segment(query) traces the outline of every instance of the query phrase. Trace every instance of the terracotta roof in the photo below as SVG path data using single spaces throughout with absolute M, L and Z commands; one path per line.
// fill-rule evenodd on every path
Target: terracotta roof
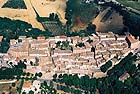
M 58 37 L 60 38 L 64 39 L 62 38 L 66 39 L 68 37 L 66 36 L 62 35 Z
M 132 35 L 128 35 L 126 36 L 131 43 L 133 43 L 137 42 L 135 38 L 134 40 L 134 37 Z
M 19 36 L 19 39 L 26 39 L 26 36 Z
M 2 41 L 3 37 L 4 36 L 0 36 L 0 41 Z
M 30 88 L 32 84 L 31 81 L 25 81 L 23 85 L 23 88 Z
M 63 50 L 57 49 L 59 50 L 54 50 L 54 53 L 72 53 L 72 51 L 70 50 Z
M 37 40 L 45 40 L 46 39 L 45 36 L 41 36 L 37 37 Z

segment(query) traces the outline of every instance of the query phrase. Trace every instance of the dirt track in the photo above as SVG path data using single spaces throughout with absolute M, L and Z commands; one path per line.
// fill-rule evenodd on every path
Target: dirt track
M 26 5 L 27 9 L 18 9 L 4 8 L 0 8 L 0 17 L 6 17 L 12 19 L 16 19 L 24 21 L 29 23 L 33 25 L 32 26 L 35 28 L 38 28 L 42 30 L 44 30 L 43 26 L 36 20 L 36 14 L 34 10 L 35 9 L 40 16 L 41 17 L 48 17 L 50 13 L 57 13 L 59 15 L 60 19 L 63 22 L 61 23 L 65 23 L 66 22 L 65 17 L 65 16 L 66 0 L 57 0 L 53 2 L 52 1 L 40 0 L 41 1 L 35 0 L 24 0 L 24 1 Z M 0 7 L 1 7 L 9 0 L 0 0 Z
M 44 30 L 43 25 L 42 27 L 41 23 L 39 23 L 36 19 L 36 14 L 34 10 L 30 1 L 32 0 L 24 0 L 25 3 L 27 8 L 28 19 L 29 21 L 32 25 L 34 27 L 41 28 L 39 29 Z
M 33 6 L 41 18 L 42 17 L 48 17 L 50 13 L 57 13 L 59 16 L 61 21 L 64 23 L 66 22 L 65 17 L 65 12 L 66 4 L 66 0 L 57 0 L 53 2 L 52 1 L 40 0 L 38 3 L 38 0 L 31 0 L 31 2 Z
M 9 0 L 0 0 L 0 9 L 5 3 Z

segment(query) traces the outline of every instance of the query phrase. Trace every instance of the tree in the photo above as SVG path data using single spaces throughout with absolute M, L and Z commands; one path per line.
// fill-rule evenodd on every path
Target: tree
M 54 74 L 53 77 L 53 81 L 56 81 L 57 77 L 57 74 Z
M 96 25 L 91 23 L 89 23 L 87 29 L 86 27 L 87 31 L 87 32 L 90 36 L 92 34 L 96 34 L 97 36 L 96 29 Z
M 66 3 L 66 8 L 65 19 L 68 21 L 66 23 L 68 29 L 71 25 L 72 23 L 72 17 L 74 12 L 76 12 L 79 6 L 78 0 L 68 0 Z
M 37 76 L 40 77 L 42 77 L 42 73 L 40 71 Z
M 29 93 L 30 94 L 34 94 L 34 91 L 30 90 Z
M 26 92 L 22 92 L 22 94 L 26 94 Z
M 0 41 L 0 52 L 5 53 L 8 51 L 9 47 L 10 47 L 8 42 L 4 39 L 3 39 L 1 43 Z
M 81 43 L 77 43 L 76 46 L 77 48 L 77 46 L 80 47 L 84 47 L 86 45 L 84 43 L 80 42 Z
M 93 42 L 93 39 L 92 41 L 90 37 L 86 42 L 91 43 Z
M 41 82 L 40 90 L 41 88 L 41 94 L 56 94 L 56 90 L 54 89 L 53 82 L 51 80 L 49 86 L 45 80 L 42 84 Z
M 12 83 L 12 87 L 15 87 L 16 84 L 14 83 Z
M 109 60 L 109 61 L 105 63 L 105 64 L 100 67 L 100 68 L 102 72 L 106 72 L 112 65 L 112 61 Z

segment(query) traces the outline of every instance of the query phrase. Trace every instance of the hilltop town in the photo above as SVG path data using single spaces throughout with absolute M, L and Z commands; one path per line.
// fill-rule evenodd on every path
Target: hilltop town
M 125 36 L 121 36 L 114 34 L 110 32 L 111 33 L 98 33 L 98 36 L 94 35 L 89 37 L 81 37 L 77 36 L 73 37 L 61 36 L 52 37 L 47 39 L 45 38 L 46 37 L 40 36 L 36 39 L 31 38 L 31 37 L 27 38 L 26 36 L 20 36 L 17 40 L 11 39 L 10 42 L 10 47 L 7 53 L 5 54 L 1 54 L 2 59 L 1 62 L 3 62 L 0 67 L 7 67 L 7 68 L 18 64 L 18 62 L 22 61 L 26 64 L 26 68 L 25 72 L 28 73 L 34 74 L 38 73 L 42 73 L 42 77 L 36 80 L 35 83 L 40 83 L 40 81 L 53 79 L 53 75 L 58 74 L 77 74 L 80 76 L 88 75 L 91 77 L 99 78 L 100 77 L 105 77 L 107 74 L 101 71 L 100 68 L 103 65 L 108 61 L 112 61 L 112 67 L 115 65 L 123 58 L 129 53 L 134 51 L 139 48 L 140 41 L 138 40 L 134 40 L 134 38 L 130 35 Z M 34 89 L 39 87 L 39 85 L 32 85 L 26 86 L 27 82 L 22 88 L 22 92 L 29 92 L 30 89 Z M 131 46 L 129 49 L 126 39 L 130 40 L 131 42 Z M 39 88 L 35 93 L 39 92 Z

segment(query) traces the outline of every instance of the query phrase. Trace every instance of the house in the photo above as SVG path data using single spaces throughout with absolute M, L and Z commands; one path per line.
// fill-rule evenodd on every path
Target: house
M 37 37 L 37 40 L 45 40 L 46 39 L 45 36 L 41 36 Z
M 3 37 L 4 36 L 0 36 L 0 43 L 2 41 Z
M 28 93 L 31 89 L 32 85 L 32 82 L 30 81 L 24 81 L 22 88 L 22 92 L 24 92 Z
M 28 37 L 24 36 L 19 36 L 18 40 L 19 39 L 24 40 Z
M 24 57 L 28 56 L 28 49 L 27 49 L 24 47 L 19 47 L 21 48 L 17 47 L 13 47 L 15 48 L 9 48 L 8 53 L 11 53 L 9 54 L 13 57 Z
M 124 82 L 124 80 L 125 80 L 131 76 L 127 73 L 124 73 L 123 75 L 119 77 L 119 81 L 120 80 Z
M 53 51 L 53 53 L 52 57 L 57 56 L 70 55 L 72 54 L 72 51 L 70 50 L 63 50 L 57 49 Z

